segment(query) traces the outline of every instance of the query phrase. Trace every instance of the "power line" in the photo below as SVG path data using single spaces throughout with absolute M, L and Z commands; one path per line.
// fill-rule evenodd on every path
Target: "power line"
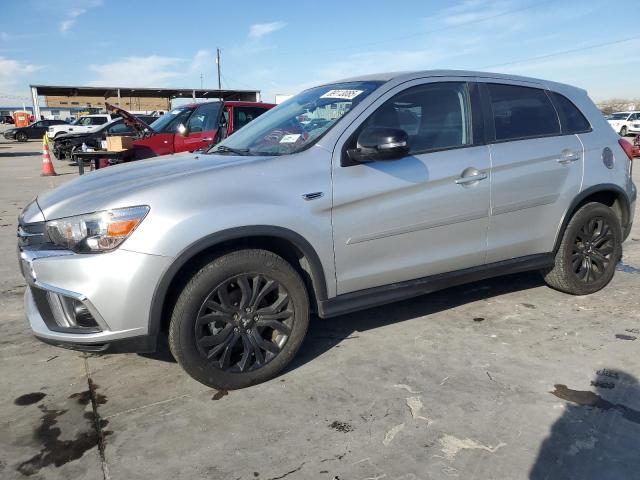
M 343 51 L 347 49 L 364 47 L 403 40 L 431 34 L 452 29 L 459 28 L 497 18 L 529 10 L 552 2 L 552 0 L 544 0 L 546 1 L 537 2 L 522 8 L 507 10 L 500 13 L 463 22 L 458 23 L 454 25 L 450 25 L 437 28 L 408 34 L 376 41 L 349 45 L 332 48 L 313 50 L 301 50 L 282 53 L 285 55 L 290 54 L 311 54 L 335 51 Z
M 495 68 L 533 61 L 583 51 L 589 50 L 605 46 L 614 45 L 638 39 L 640 39 L 640 35 L 634 36 L 608 42 L 604 42 L 583 47 L 576 48 L 548 54 L 531 57 L 524 59 L 497 64 L 480 67 L 476 69 L 481 70 L 492 68 Z

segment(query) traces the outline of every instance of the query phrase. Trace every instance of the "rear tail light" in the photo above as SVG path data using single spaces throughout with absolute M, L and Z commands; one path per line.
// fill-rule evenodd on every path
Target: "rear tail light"
M 634 146 L 628 141 L 624 139 L 619 139 L 618 142 L 622 148 L 624 150 L 630 161 L 632 161 L 634 156 Z

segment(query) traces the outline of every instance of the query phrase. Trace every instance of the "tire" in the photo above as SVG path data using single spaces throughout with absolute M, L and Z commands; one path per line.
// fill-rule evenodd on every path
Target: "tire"
M 27 142 L 28 138 L 26 133 L 22 132 L 17 133 L 15 139 L 20 142 Z
M 305 336 L 309 321 L 309 299 L 303 282 L 298 274 L 284 259 L 269 251 L 253 249 L 231 252 L 214 259 L 194 274 L 180 293 L 173 309 L 169 329 L 169 344 L 171 352 L 182 367 L 192 378 L 210 387 L 227 390 L 247 387 L 273 378 L 290 362 L 297 352 Z
M 622 231 L 618 217 L 612 209 L 600 203 L 591 202 L 584 205 L 573 215 L 564 232 L 561 243 L 555 257 L 555 265 L 550 269 L 543 271 L 544 280 L 550 287 L 563 292 L 575 295 L 584 295 L 593 293 L 605 287 L 613 277 L 617 263 L 622 256 Z
M 620 129 L 619 135 L 620 133 L 620 136 L 625 137 L 627 134 L 627 128 L 628 127 L 624 126 Z

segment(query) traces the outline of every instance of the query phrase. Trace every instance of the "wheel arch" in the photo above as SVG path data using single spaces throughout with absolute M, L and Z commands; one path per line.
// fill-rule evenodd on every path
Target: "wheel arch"
M 320 258 L 310 243 L 303 237 L 294 231 L 281 227 L 262 225 L 229 228 L 202 238 L 190 245 L 178 254 L 157 283 L 152 299 L 149 317 L 149 334 L 158 335 L 168 324 L 171 307 L 176 300 L 181 287 L 186 283 L 193 273 L 217 256 L 236 250 L 247 248 L 261 248 L 280 255 L 296 269 L 303 279 L 309 295 L 312 309 L 317 312 L 318 303 L 327 299 L 326 279 Z
M 579 193 L 565 213 L 556 236 L 553 252 L 557 252 L 563 237 L 566 226 L 577 210 L 587 203 L 592 202 L 602 203 L 612 208 L 617 215 L 620 221 L 624 237 L 628 232 L 628 228 L 630 220 L 630 202 L 626 192 L 620 186 L 613 184 L 600 184 L 588 188 Z

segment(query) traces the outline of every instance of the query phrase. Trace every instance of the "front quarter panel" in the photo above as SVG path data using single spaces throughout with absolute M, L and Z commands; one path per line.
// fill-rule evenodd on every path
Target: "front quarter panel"
M 329 298 L 335 294 L 335 280 L 331 226 L 331 193 L 330 154 L 320 147 L 314 147 L 295 155 L 254 159 L 238 156 L 238 164 L 177 179 L 146 192 L 141 202 L 152 206 L 148 216 L 122 247 L 127 250 L 176 258 L 204 238 L 225 230 L 241 227 L 264 225 L 287 229 L 303 237 L 315 251 L 322 264 Z M 321 192 L 322 196 L 314 200 L 304 200 L 303 194 Z

